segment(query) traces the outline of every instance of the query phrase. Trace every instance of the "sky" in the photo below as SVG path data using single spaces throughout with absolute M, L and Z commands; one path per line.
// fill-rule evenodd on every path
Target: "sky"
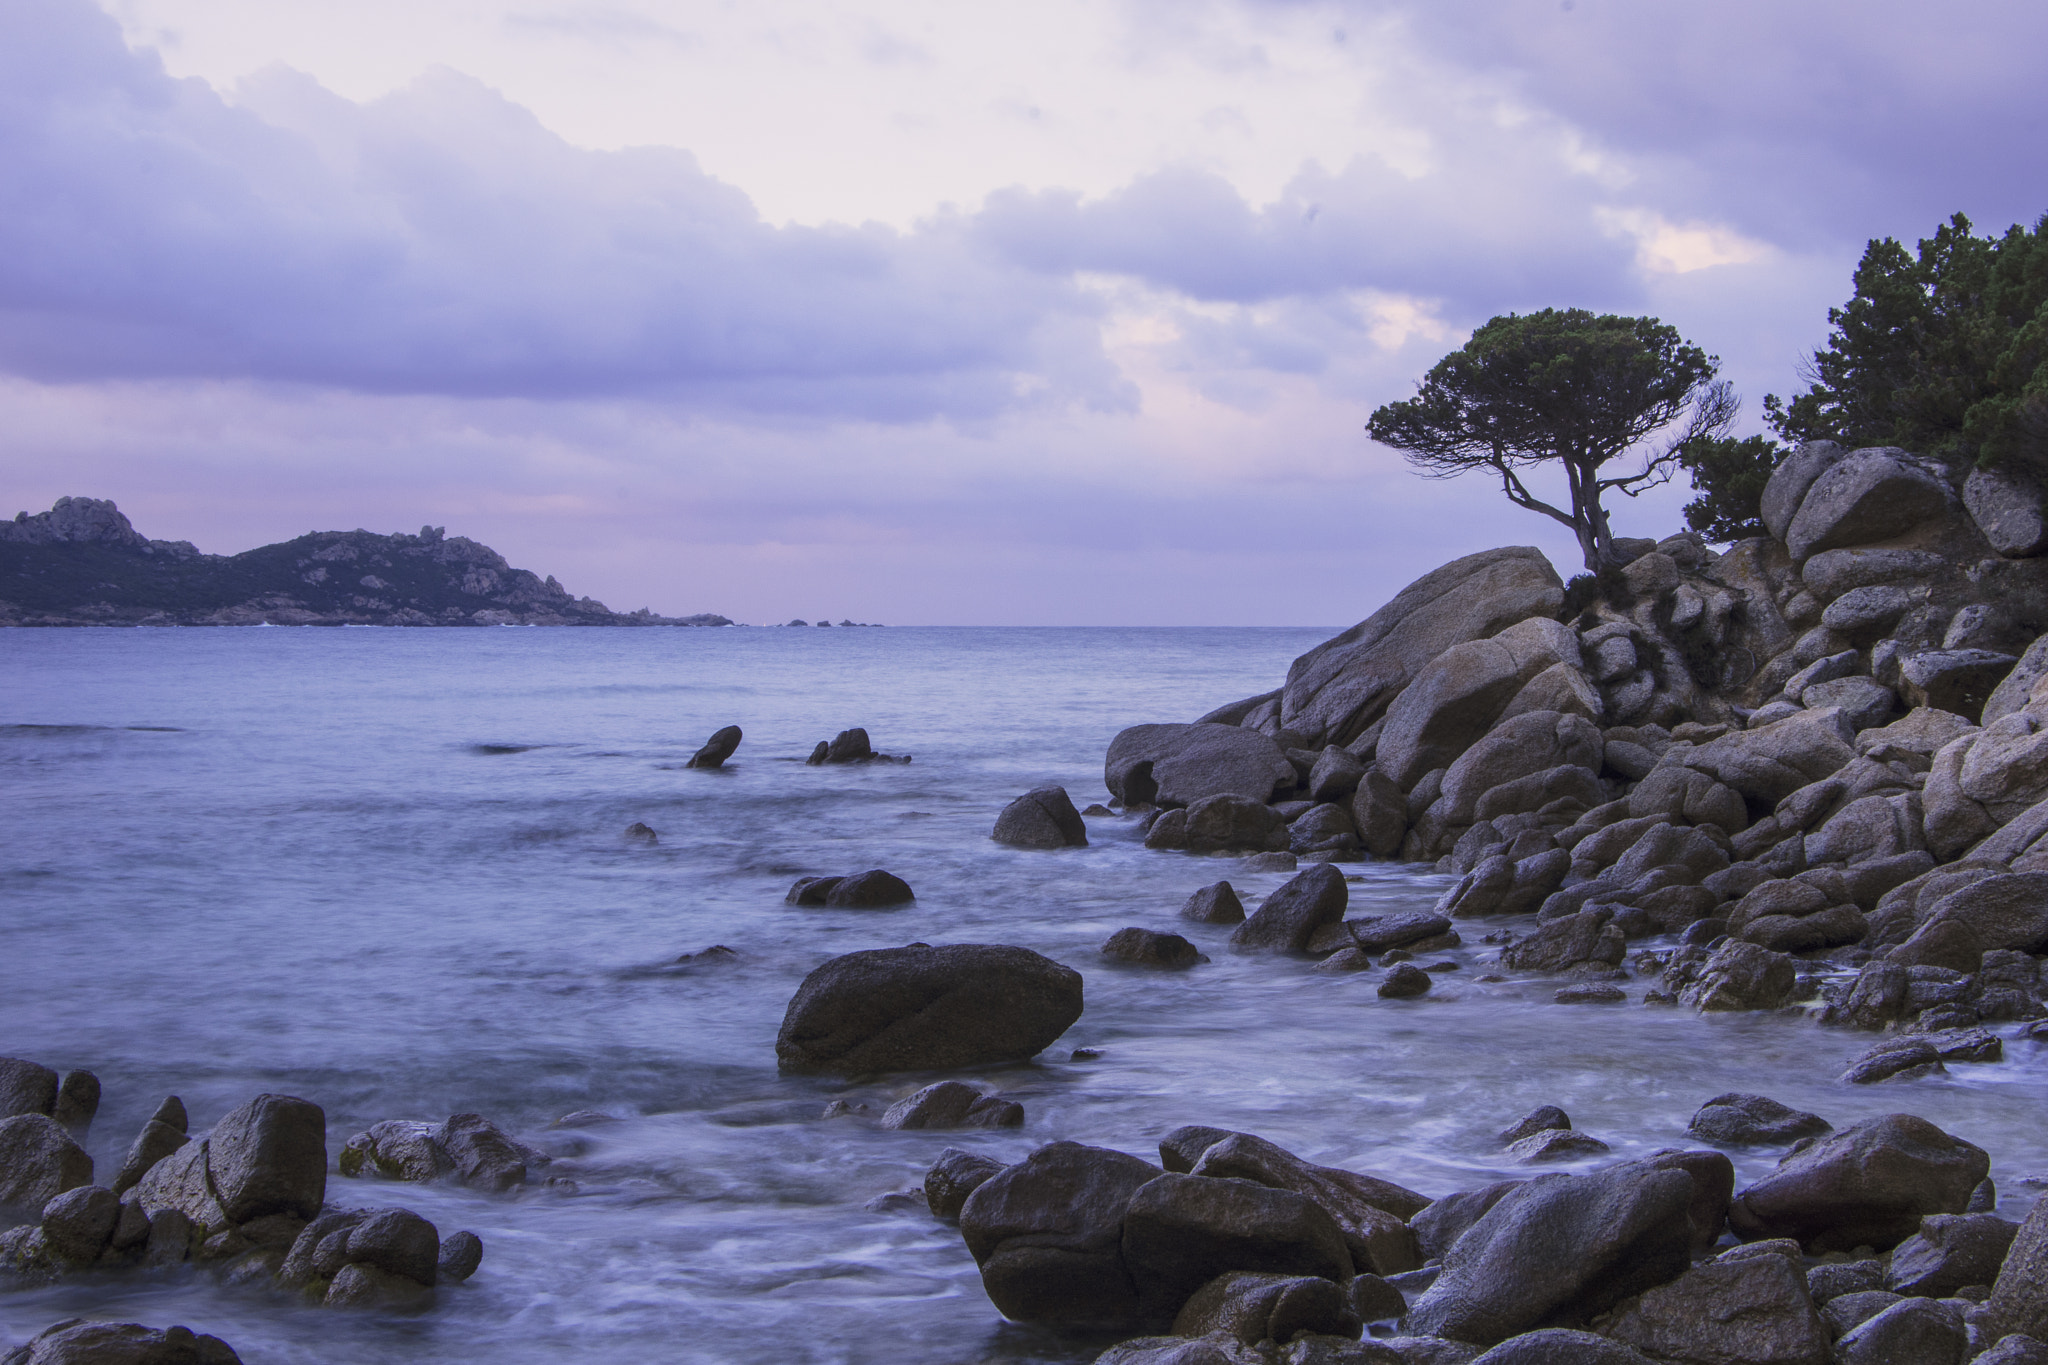
M 1349 625 L 1438 562 L 1501 544 L 1538 544 L 1567 575 L 1578 567 L 1570 535 L 1479 480 L 1423 481 L 1363 426 L 1489 316 L 1556 306 L 1659 316 L 1720 359 L 1755 432 L 1764 394 L 1793 392 L 1868 239 L 1917 240 L 1958 210 L 1989 232 L 2048 213 L 2048 8 L 2033 0 L 1716 0 L 1036 0 L 350 0 L 0 0 L 0 502 L 34 512 L 69 494 L 114 498 L 144 533 L 227 554 L 318 529 L 447 527 L 617 609 L 918 624 Z M 1681 527 L 1682 486 L 1615 507 L 1616 533 L 1665 535 Z

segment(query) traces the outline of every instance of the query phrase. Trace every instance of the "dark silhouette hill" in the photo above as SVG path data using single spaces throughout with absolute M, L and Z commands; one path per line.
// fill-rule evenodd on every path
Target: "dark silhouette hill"
M 0 625 L 39 626 L 82 625 L 731 625 L 724 616 L 659 617 L 645 610 L 618 614 L 590 597 L 576 598 L 550 577 L 515 568 L 490 547 L 433 527 L 385 536 L 364 530 L 318 532 L 233 555 L 204 555 L 190 543 L 147 539 L 111 501 L 66 496 L 47 512 L 0 522 Z

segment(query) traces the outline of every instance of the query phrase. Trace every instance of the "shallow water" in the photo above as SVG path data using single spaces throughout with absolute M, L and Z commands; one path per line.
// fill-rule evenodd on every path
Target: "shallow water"
M 1880 1112 L 1914 1111 L 1989 1149 L 2009 1213 L 2023 1211 L 2048 1163 L 2044 1070 L 2034 1044 L 1939 1078 L 1855 1089 L 1834 1079 L 1872 1040 L 1785 1016 L 1698 1017 L 1676 1009 L 1552 1004 L 1553 979 L 1483 984 L 1482 925 L 1428 998 L 1380 1001 L 1373 974 L 1333 978 L 1297 961 L 1231 955 L 1222 929 L 1177 920 L 1185 895 L 1220 876 L 1257 895 L 1284 880 L 1232 861 L 1147 852 L 1122 820 L 1091 820 L 1091 847 L 1055 853 L 1004 850 L 986 837 L 999 807 L 1026 787 L 1057 780 L 1082 804 L 1102 798 L 1100 755 L 1119 727 L 1182 718 L 1277 684 L 1291 659 L 1329 632 L 1300 630 L 308 630 L 22 631 L 0 633 L 0 1052 L 97 1072 L 107 1092 L 89 1144 L 104 1178 L 164 1093 L 183 1096 L 196 1131 L 262 1089 L 302 1095 L 326 1107 L 331 1150 L 375 1120 L 477 1110 L 562 1154 L 550 1171 L 574 1184 L 501 1195 L 330 1177 L 330 1203 L 405 1206 L 485 1238 L 484 1268 L 419 1317 L 331 1313 L 190 1269 L 93 1275 L 0 1295 L 0 1340 L 17 1341 L 68 1315 L 184 1323 L 222 1336 L 255 1362 L 690 1360 L 822 1362 L 1089 1361 L 1103 1343 L 1001 1322 L 954 1230 L 922 1215 L 867 1212 L 875 1195 L 915 1187 L 937 1151 L 954 1144 L 1012 1159 L 1060 1137 L 1156 1156 L 1156 1137 L 1187 1121 L 1259 1132 L 1315 1160 L 1372 1171 L 1436 1195 L 1503 1176 L 1493 1133 L 1539 1103 L 1558 1103 L 1624 1157 L 1677 1143 L 1699 1103 L 1726 1090 L 1760 1091 L 1843 1124 Z M 930 1077 L 861 1084 L 776 1075 L 772 1039 L 802 975 L 836 953 L 920 941 L 1022 943 L 1083 971 L 1087 1013 L 1039 1062 L 983 1075 L 1028 1110 L 1022 1131 L 892 1134 L 819 1112 L 842 1096 L 881 1108 Z M 795 876 L 881 866 L 914 885 L 916 905 L 885 913 L 789 909 L 781 896 Z M 1106 967 L 1095 948 L 1127 923 L 1183 931 L 1215 959 L 1185 974 Z M 1449 879 L 1387 864 L 1351 867 L 1353 908 L 1427 908 Z M 853 724 L 910 766 L 804 767 L 811 744 Z M 734 722 L 748 737 L 725 771 L 681 767 L 711 730 Z M 626 1121 L 567 1133 L 547 1125 L 586 1108 Z M 677 966 L 677 956 L 720 942 L 737 962 Z M 661 833 L 651 848 L 620 837 L 638 819 Z M 1770 1159 L 1737 1154 L 1746 1179 Z

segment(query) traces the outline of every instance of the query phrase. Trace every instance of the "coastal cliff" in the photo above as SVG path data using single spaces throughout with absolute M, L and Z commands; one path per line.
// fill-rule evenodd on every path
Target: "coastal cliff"
M 417 534 L 381 535 L 364 530 L 318 532 L 233 555 L 204 555 L 189 542 L 147 539 L 110 500 L 65 497 L 47 512 L 0 521 L 0 626 L 152 625 L 613 625 L 724 626 L 730 620 L 710 613 L 670 619 L 645 611 L 618 614 L 592 598 L 573 596 L 553 579 L 515 568 L 489 546 L 427 526 Z

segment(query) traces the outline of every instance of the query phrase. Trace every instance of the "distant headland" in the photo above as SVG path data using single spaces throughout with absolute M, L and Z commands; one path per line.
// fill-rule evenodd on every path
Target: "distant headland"
M 429 525 L 415 534 L 381 535 L 364 530 L 318 532 L 233 555 L 205 555 L 189 542 L 149 540 L 108 500 L 65 496 L 49 511 L 0 522 L 0 626 L 172 625 L 617 626 L 729 626 L 729 618 L 709 613 L 670 618 L 643 610 L 618 614 L 590 597 L 575 598 L 554 579 L 512 567 L 492 548 Z

